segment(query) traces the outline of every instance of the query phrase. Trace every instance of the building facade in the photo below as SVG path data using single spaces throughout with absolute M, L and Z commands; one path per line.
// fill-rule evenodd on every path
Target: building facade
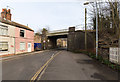
M 15 28 L 15 48 L 16 54 L 25 52 L 29 52 L 34 51 L 34 32 L 27 29 L 21 28 L 17 28 L 19 27 Z
M 37 33 L 35 33 L 34 38 L 34 50 L 37 51 L 42 49 L 41 40 L 41 34 Z
M 11 17 L 8 16 L 11 16 L 10 11 L 10 10 L 3 9 L 2 13 L 1 11 L 0 26 L 0 56 L 11 55 L 22 53 L 35 51 L 34 50 L 34 30 L 33 30 L 27 26 L 11 21 Z M 6 13 L 10 15 L 5 15 L 3 14 L 7 14 Z
M 14 52 L 15 48 L 15 42 L 14 44 L 15 38 L 15 27 L 10 25 L 6 24 L 0 22 L 0 55 L 11 55 L 15 54 L 15 50 Z
M 35 33 L 34 38 L 34 43 L 41 43 L 41 34 L 37 33 Z

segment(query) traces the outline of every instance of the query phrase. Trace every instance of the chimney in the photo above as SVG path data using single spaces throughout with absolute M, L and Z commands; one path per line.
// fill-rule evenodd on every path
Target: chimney
M 2 9 L 1 15 L 2 19 L 6 18 L 4 19 L 9 20 L 11 21 L 11 12 L 9 8 L 7 11 L 6 7 L 5 9 Z

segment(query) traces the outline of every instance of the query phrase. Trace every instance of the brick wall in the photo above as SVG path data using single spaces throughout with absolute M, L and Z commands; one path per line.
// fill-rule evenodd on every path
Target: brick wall
M 2 9 L 1 15 L 2 19 L 5 18 L 7 20 L 11 20 L 11 16 L 12 16 L 10 9 L 6 10 L 8 9 Z

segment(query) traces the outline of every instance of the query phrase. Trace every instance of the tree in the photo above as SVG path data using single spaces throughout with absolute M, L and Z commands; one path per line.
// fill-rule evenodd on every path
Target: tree
M 43 29 L 39 28 L 36 33 L 38 34 L 42 34 L 42 31 L 45 30 L 48 32 L 50 31 L 50 27 L 47 25 L 46 24 L 45 28 L 41 28 Z
M 104 31 L 112 34 L 115 35 L 113 34 L 117 35 L 118 34 L 117 30 L 118 32 L 118 26 L 119 24 L 118 19 L 119 21 L 118 8 L 117 10 L 118 6 L 117 8 L 118 4 L 118 0 L 115 0 L 115 2 L 112 2 L 112 0 L 111 1 L 109 0 L 105 2 L 98 2 L 98 9 L 97 7 L 98 11 L 97 14 L 98 12 L 98 25 L 99 35 L 103 33 Z M 95 5 L 96 4 L 92 3 L 91 4 L 92 10 L 91 8 L 89 15 L 90 13 L 92 24 L 91 24 L 93 27 L 93 29 L 96 29 L 96 13 L 95 15 L 96 12 L 95 11 L 96 7 L 95 9 Z M 111 30 L 114 32 L 108 32 L 109 31 Z

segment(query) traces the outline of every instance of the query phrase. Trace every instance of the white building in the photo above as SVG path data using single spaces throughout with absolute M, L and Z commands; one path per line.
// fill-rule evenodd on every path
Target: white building
M 9 54 L 11 55 L 15 53 L 15 48 L 14 50 L 15 46 L 14 48 L 15 44 L 14 45 L 15 37 L 15 30 L 14 32 L 15 28 L 15 27 L 8 24 L 7 24 L 0 22 L 0 55 L 4 55 Z

